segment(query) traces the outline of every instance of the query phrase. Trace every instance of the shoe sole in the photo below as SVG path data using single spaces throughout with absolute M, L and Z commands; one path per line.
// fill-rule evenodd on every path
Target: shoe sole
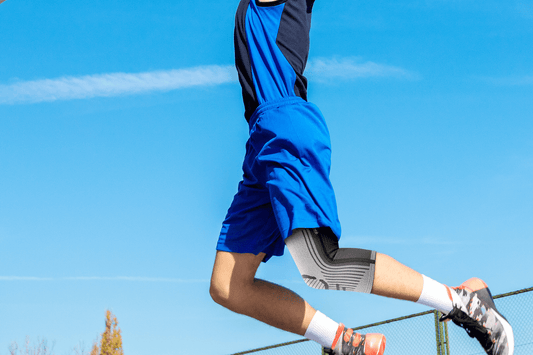
M 375 333 L 370 333 L 365 335 L 365 342 L 364 355 L 383 355 L 385 349 L 386 343 L 386 339 L 383 334 Z
M 495 309 L 494 308 L 495 314 L 498 319 L 502 324 L 506 334 L 508 345 L 508 347 L 509 351 L 507 355 L 513 355 L 514 353 L 514 336 L 513 331 L 511 326 L 503 316 Z

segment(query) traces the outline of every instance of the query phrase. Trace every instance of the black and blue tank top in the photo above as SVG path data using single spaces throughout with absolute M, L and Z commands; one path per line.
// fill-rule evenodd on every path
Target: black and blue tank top
M 311 22 L 311 14 L 314 0 L 280 0 L 269 2 L 260 2 L 256 0 L 241 0 L 236 14 L 235 37 L 235 59 L 245 107 L 245 117 L 248 121 L 259 104 L 278 99 L 295 96 L 307 100 L 307 81 L 303 74 L 307 61 L 309 49 L 309 34 Z

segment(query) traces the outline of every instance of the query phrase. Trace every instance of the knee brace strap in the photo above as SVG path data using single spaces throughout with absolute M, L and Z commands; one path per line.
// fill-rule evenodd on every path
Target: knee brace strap
M 376 252 L 364 249 L 348 248 L 339 248 L 337 237 L 327 228 L 321 229 L 296 229 L 285 241 L 288 248 L 303 278 L 308 286 L 318 289 L 332 289 L 370 293 L 373 285 L 374 277 Z

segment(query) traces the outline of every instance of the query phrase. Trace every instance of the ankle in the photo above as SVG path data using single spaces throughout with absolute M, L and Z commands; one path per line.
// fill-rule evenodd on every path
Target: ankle
M 304 336 L 309 339 L 314 341 L 327 348 L 331 347 L 334 342 L 337 332 L 339 328 L 339 324 L 317 310 L 309 325 L 306 331 Z

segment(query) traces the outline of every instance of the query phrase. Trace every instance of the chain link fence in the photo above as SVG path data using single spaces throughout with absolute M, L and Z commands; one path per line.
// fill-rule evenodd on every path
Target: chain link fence
M 427 311 L 368 325 L 353 328 L 362 333 L 382 333 L 386 335 L 387 341 L 386 355 L 453 355 L 484 355 L 484 351 L 476 340 L 469 337 L 463 329 L 450 322 L 438 322 L 441 315 L 438 311 Z M 508 320 L 513 327 L 515 342 L 515 348 L 514 355 L 533 355 L 533 287 L 495 296 L 495 302 L 498 309 Z M 241 352 L 232 355 L 240 355 L 249 354 L 256 355 L 319 355 L 324 353 L 321 346 L 307 339 L 299 340 Z

